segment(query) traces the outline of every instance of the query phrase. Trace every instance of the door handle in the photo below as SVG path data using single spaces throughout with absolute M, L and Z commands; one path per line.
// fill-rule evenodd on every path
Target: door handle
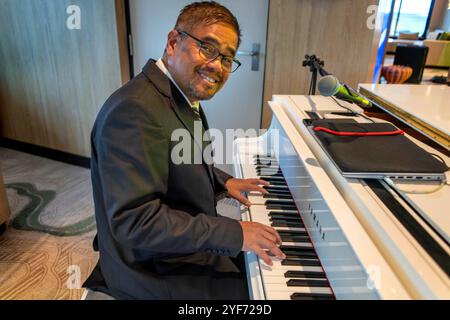
M 258 43 L 254 43 L 253 46 L 252 51 L 244 51 L 239 50 L 237 53 L 237 55 L 242 56 L 251 56 L 252 58 L 252 65 L 251 70 L 254 71 L 259 71 L 260 48 L 260 44 Z

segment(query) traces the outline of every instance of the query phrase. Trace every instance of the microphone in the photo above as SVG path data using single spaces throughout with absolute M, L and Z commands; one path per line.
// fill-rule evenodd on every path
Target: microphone
M 344 100 L 348 102 L 354 103 L 364 108 L 371 107 L 373 106 L 371 102 L 365 98 L 361 96 L 352 90 L 351 90 L 345 85 L 340 84 L 338 79 L 332 75 L 327 75 L 321 79 L 318 83 L 318 89 L 321 95 L 326 96 L 335 96 L 336 98 Z

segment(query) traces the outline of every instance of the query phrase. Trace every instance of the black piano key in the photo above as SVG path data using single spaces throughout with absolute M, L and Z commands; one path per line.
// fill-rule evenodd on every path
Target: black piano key
M 273 205 L 269 205 L 265 207 L 267 208 L 265 209 L 272 210 L 292 210 L 292 211 L 296 209 L 296 207 L 294 206 L 287 206 Z
M 291 194 L 289 190 L 290 189 L 275 188 L 267 186 L 263 186 L 263 190 L 264 189 L 270 193 L 277 194 L 284 194 L 291 195 Z
M 295 236 L 302 237 L 308 237 L 308 233 L 306 231 L 302 231 L 290 230 L 291 231 L 285 230 L 277 230 L 280 236 L 283 235 L 288 236 L 292 236 L 297 237 Z
M 280 246 L 280 250 L 289 258 L 296 258 L 294 257 L 301 258 L 313 258 L 311 259 L 317 258 L 315 251 L 307 250 L 283 250 Z
M 302 222 L 299 215 L 297 214 L 298 215 L 291 214 L 293 215 L 285 214 L 270 214 L 269 217 L 270 221 L 281 221 L 283 220 L 287 222 L 295 222 L 302 223 Z
M 255 164 L 255 169 L 257 170 L 261 170 L 276 171 L 280 173 L 282 173 L 281 169 L 278 165 L 278 163 L 272 162 L 268 163 L 264 163 L 266 164 L 261 163 L 259 164 Z
M 320 261 L 317 259 L 300 258 L 296 257 L 291 257 L 283 260 L 281 263 L 284 266 L 301 266 L 305 267 L 310 266 L 316 267 L 321 266 Z
M 295 293 L 290 296 L 291 300 L 334 300 L 334 298 L 333 294 L 317 293 Z
M 281 199 L 293 199 L 291 194 L 286 192 L 280 192 L 276 191 L 272 192 L 268 191 L 269 193 L 266 195 L 274 197 L 277 196 L 281 196 L 280 200 Z
M 255 162 L 254 167 L 258 172 L 258 170 L 262 171 L 266 171 L 275 172 L 282 174 L 282 172 L 280 168 L 278 163 L 270 162 L 266 163 L 256 163 Z
M 289 194 L 280 194 L 268 193 L 270 194 L 265 194 L 263 197 L 267 199 L 275 199 L 273 200 L 282 199 L 289 199 L 293 200 L 292 196 Z
M 266 166 L 270 165 L 273 166 L 277 166 L 277 168 L 279 164 L 277 160 L 275 159 L 256 159 L 254 162 L 255 165 L 261 165 Z
M 281 222 L 275 221 L 271 223 L 271 226 L 275 228 L 279 228 L 283 227 L 290 228 L 304 228 L 304 226 L 302 223 L 288 222 Z
M 304 228 L 304 224 L 302 220 L 301 219 L 294 216 L 280 216 L 272 215 L 274 216 L 270 216 L 269 219 L 271 222 L 284 223 L 290 224 L 294 224 L 301 225 L 296 227 L 303 228 Z
M 283 250 L 290 251 L 314 251 L 313 247 L 311 246 L 306 247 L 302 246 L 290 245 L 282 245 L 278 248 L 280 248 L 280 250 L 285 251 Z
M 295 223 L 304 226 L 304 224 L 300 219 L 300 218 L 293 217 L 273 216 L 274 217 L 270 217 L 269 220 L 270 222 L 287 223 Z
M 308 237 L 298 236 L 292 236 L 280 235 L 282 242 L 305 242 L 309 241 L 309 239 Z
M 304 252 L 304 253 L 286 254 L 286 259 L 317 259 L 317 257 L 314 253 L 310 252 Z
M 274 216 L 274 215 L 269 218 L 269 219 L 271 222 L 290 223 L 295 223 L 299 224 L 304 225 L 300 218 L 289 216 Z
M 270 183 L 276 182 L 279 183 L 284 183 L 284 185 L 287 185 L 285 180 L 284 177 L 270 176 L 258 176 L 258 178 Z
M 316 279 L 291 279 L 287 281 L 287 286 L 290 287 L 329 287 L 329 285 L 328 280 Z
M 264 189 L 271 194 L 289 195 L 291 195 L 290 190 L 288 189 L 280 188 L 276 188 L 272 186 L 270 187 L 264 187 L 263 185 L 263 189 Z
M 280 164 L 278 162 L 274 161 L 270 161 L 264 162 L 260 161 L 256 161 L 252 164 L 256 167 L 266 168 L 275 169 L 280 168 Z
M 322 279 L 326 279 L 326 276 L 324 272 L 318 271 L 288 271 L 284 273 L 285 278 L 305 278 Z
M 279 163 L 274 161 L 266 162 L 256 161 L 254 164 L 255 168 L 258 169 L 265 169 L 280 170 Z
M 293 199 L 270 199 L 265 201 L 265 205 L 291 205 L 291 207 L 295 203 Z
M 273 165 L 271 166 L 267 166 L 265 167 L 261 166 L 257 166 L 256 168 L 256 172 L 259 173 L 267 172 L 271 173 L 269 175 L 277 174 L 278 175 L 283 176 L 282 172 L 277 166 L 273 166 Z
M 266 209 L 271 210 L 288 210 L 293 211 L 297 210 L 297 207 L 289 202 L 285 202 L 284 204 L 281 204 L 267 203 L 267 200 L 265 204 Z
M 300 218 L 300 216 L 298 212 L 293 210 L 293 211 L 282 210 L 280 211 L 270 211 L 268 215 L 269 217 L 272 216 L 283 215 L 285 216 L 296 217 Z
M 285 252 L 286 257 L 291 258 L 313 259 L 318 259 L 315 252 L 313 251 L 306 251 L 308 250 L 302 251 L 298 251 L 300 250 L 294 251 L 287 251 L 280 249 L 284 254 Z
M 279 174 L 277 175 L 283 176 L 283 174 L 280 169 L 276 168 L 278 167 L 264 166 L 256 166 L 256 172 L 269 172 L 272 174 Z
M 265 206 L 268 210 L 284 210 L 297 211 L 294 201 L 289 199 L 277 200 L 267 199 L 264 204 Z

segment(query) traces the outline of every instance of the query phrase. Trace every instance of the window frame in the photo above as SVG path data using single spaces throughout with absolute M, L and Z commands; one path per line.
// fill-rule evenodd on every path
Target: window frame
M 399 19 L 400 19 L 403 0 L 394 0 L 393 12 L 392 13 L 393 15 L 392 22 L 396 21 L 395 22 L 395 26 L 393 26 L 391 22 L 391 28 L 390 28 L 393 33 L 393 35 L 391 35 L 392 32 L 390 32 L 389 38 L 394 39 L 398 39 L 397 31 Z M 429 9 L 427 18 L 424 29 L 422 34 L 419 34 L 419 40 L 427 39 L 426 38 L 426 36 L 428 32 L 431 20 L 432 15 L 435 5 L 435 0 L 431 0 L 430 7 Z M 395 4 L 398 2 L 396 1 L 400 1 L 400 5 L 399 10 L 397 14 L 394 12 Z

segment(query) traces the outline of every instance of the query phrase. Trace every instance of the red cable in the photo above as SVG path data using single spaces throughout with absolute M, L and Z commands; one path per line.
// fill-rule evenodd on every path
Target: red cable
M 390 131 L 386 132 L 341 132 L 322 127 L 316 127 L 315 126 L 314 131 L 323 131 L 334 135 L 341 136 L 386 136 L 399 135 L 399 134 L 403 135 L 405 132 L 401 130 Z

